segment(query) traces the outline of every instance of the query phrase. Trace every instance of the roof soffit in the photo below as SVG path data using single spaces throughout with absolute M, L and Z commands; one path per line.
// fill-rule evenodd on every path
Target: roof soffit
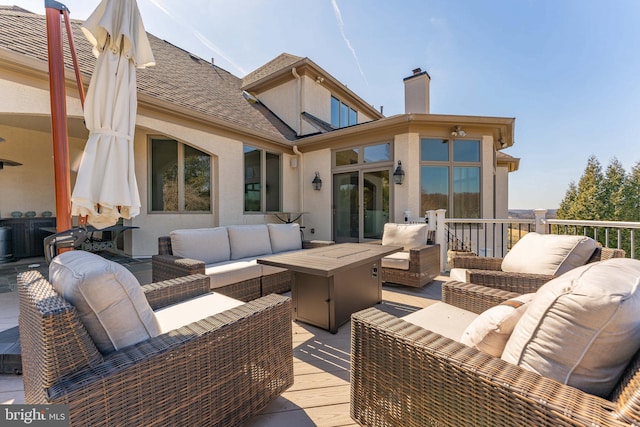
M 333 131 L 328 133 L 314 135 L 300 139 L 297 144 L 301 151 L 313 151 L 333 146 L 338 143 L 342 144 L 359 141 L 365 139 L 371 141 L 387 139 L 392 139 L 395 135 L 407 133 L 427 134 L 434 137 L 450 138 L 450 133 L 453 127 L 459 125 L 467 132 L 466 137 L 480 137 L 488 135 L 493 137 L 495 150 L 500 150 L 513 145 L 513 131 L 515 119 L 511 118 L 422 114 L 402 114 Z M 505 142 L 505 146 L 499 145 L 501 139 Z

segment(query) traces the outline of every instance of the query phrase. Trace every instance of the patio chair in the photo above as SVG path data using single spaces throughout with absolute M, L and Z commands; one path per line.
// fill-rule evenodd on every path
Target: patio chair
M 134 313 L 116 316 L 103 312 L 99 327 L 86 313 L 86 303 L 70 303 L 73 281 L 93 280 L 95 272 L 104 283 L 101 296 L 88 305 L 99 304 L 102 298 L 110 299 L 114 288 L 108 280 L 116 280 L 119 287 L 130 272 L 123 267 L 88 252 L 72 250 L 53 259 L 52 266 L 58 265 L 64 256 L 71 273 L 50 269 L 50 274 L 55 280 L 65 279 L 60 293 L 39 272 L 31 271 L 19 275 L 19 325 L 24 377 L 25 400 L 27 404 L 67 404 L 69 409 L 70 424 L 81 426 L 116 425 L 241 425 L 264 408 L 293 383 L 291 299 L 274 294 L 246 303 L 218 294 L 209 293 L 209 279 L 203 275 L 194 275 L 141 286 L 127 290 L 132 296 L 113 305 L 111 300 L 103 303 L 110 310 L 118 304 L 128 310 L 135 294 L 147 302 L 152 315 Z M 96 329 L 109 322 L 153 321 L 154 315 L 160 326 L 160 332 L 131 345 L 117 339 L 129 339 L 132 328 L 127 328 L 123 337 L 115 338 L 120 332 L 112 330 L 108 335 L 115 345 L 113 350 L 104 349 L 104 341 Z M 209 311 L 217 305 L 216 313 L 201 319 L 196 312 Z M 98 270 L 109 270 L 111 278 L 103 279 Z M 147 333 L 153 328 L 145 325 L 141 332 Z M 76 265 L 70 265 L 69 256 L 75 257 Z M 93 263 L 92 271 L 81 266 Z
M 625 258 L 625 251 L 621 249 L 607 248 L 601 246 L 591 238 L 585 236 L 543 235 L 536 233 L 528 233 L 518 242 L 504 258 L 456 255 L 452 256 L 450 264 L 451 269 L 449 277 L 453 280 L 487 286 L 523 294 L 534 292 L 547 282 L 572 268 L 585 264 L 613 258 Z M 510 271 L 505 271 L 505 258 L 509 264 L 507 268 Z
M 430 232 L 427 224 L 405 224 L 385 223 L 381 245 L 390 245 L 403 246 L 405 250 L 384 257 L 381 262 L 381 276 L 383 282 L 415 287 L 422 287 L 431 282 L 440 272 L 440 246 L 428 244 Z
M 406 320 L 384 312 L 377 308 L 370 308 L 352 315 L 351 354 L 351 417 L 361 425 L 416 427 L 428 425 L 455 426 L 634 426 L 640 424 L 640 352 L 629 354 L 628 363 L 608 397 L 601 397 L 542 375 L 481 351 Z M 460 317 L 459 313 L 479 313 L 519 294 L 468 283 L 451 282 L 443 284 L 441 305 L 449 308 Z

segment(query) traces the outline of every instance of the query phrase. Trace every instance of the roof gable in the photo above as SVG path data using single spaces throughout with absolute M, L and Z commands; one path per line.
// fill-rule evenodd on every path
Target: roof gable
M 300 61 L 304 58 L 286 53 L 282 53 L 277 57 L 260 67 L 243 78 L 243 87 L 251 84 L 263 78 L 273 74 L 285 68 L 289 68 L 294 64 Z

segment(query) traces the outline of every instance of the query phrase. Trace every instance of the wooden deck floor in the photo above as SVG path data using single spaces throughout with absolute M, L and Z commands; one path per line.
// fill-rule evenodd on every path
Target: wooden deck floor
M 349 384 L 350 366 L 350 323 L 343 325 L 335 335 L 321 329 L 294 321 L 293 330 L 294 364 L 294 385 L 260 414 L 254 417 L 248 425 L 252 427 L 309 426 L 353 426 L 357 425 L 349 415 L 350 388 Z M 437 280 L 421 289 L 383 286 L 383 302 L 378 308 L 400 316 L 404 315 L 440 300 L 442 280 L 448 279 L 440 276 Z
M 356 426 L 349 414 L 350 388 L 349 382 L 350 368 L 350 323 L 341 326 L 335 335 L 321 329 L 298 322 L 293 322 L 294 369 L 294 385 L 269 406 L 260 414 L 251 419 L 247 425 L 251 427 L 312 426 Z M 441 299 L 441 283 L 449 277 L 437 277 L 439 279 L 421 289 L 383 286 L 383 302 L 378 308 L 399 316 L 404 315 L 429 305 Z M 24 403 L 22 377 L 14 375 L 0 375 L 0 403 Z

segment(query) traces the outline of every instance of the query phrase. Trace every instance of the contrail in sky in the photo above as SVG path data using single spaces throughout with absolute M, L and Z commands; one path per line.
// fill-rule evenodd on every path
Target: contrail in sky
M 355 50 L 351 44 L 345 33 L 344 28 L 344 24 L 340 10 L 336 0 L 331 0 L 332 5 L 341 34 L 342 37 L 346 44 L 348 48 L 351 52 L 355 60 L 361 75 L 365 82 L 369 89 L 369 84 L 360 64 L 358 57 Z
M 166 8 L 161 0 L 149 0 L 149 2 L 159 9 L 162 12 L 181 25 L 191 29 L 195 37 L 206 47 L 211 50 L 217 55 L 229 63 L 243 75 L 248 73 L 239 65 L 229 58 L 227 54 L 214 43 L 190 24 L 181 20 L 176 19 L 176 16 L 173 14 Z

